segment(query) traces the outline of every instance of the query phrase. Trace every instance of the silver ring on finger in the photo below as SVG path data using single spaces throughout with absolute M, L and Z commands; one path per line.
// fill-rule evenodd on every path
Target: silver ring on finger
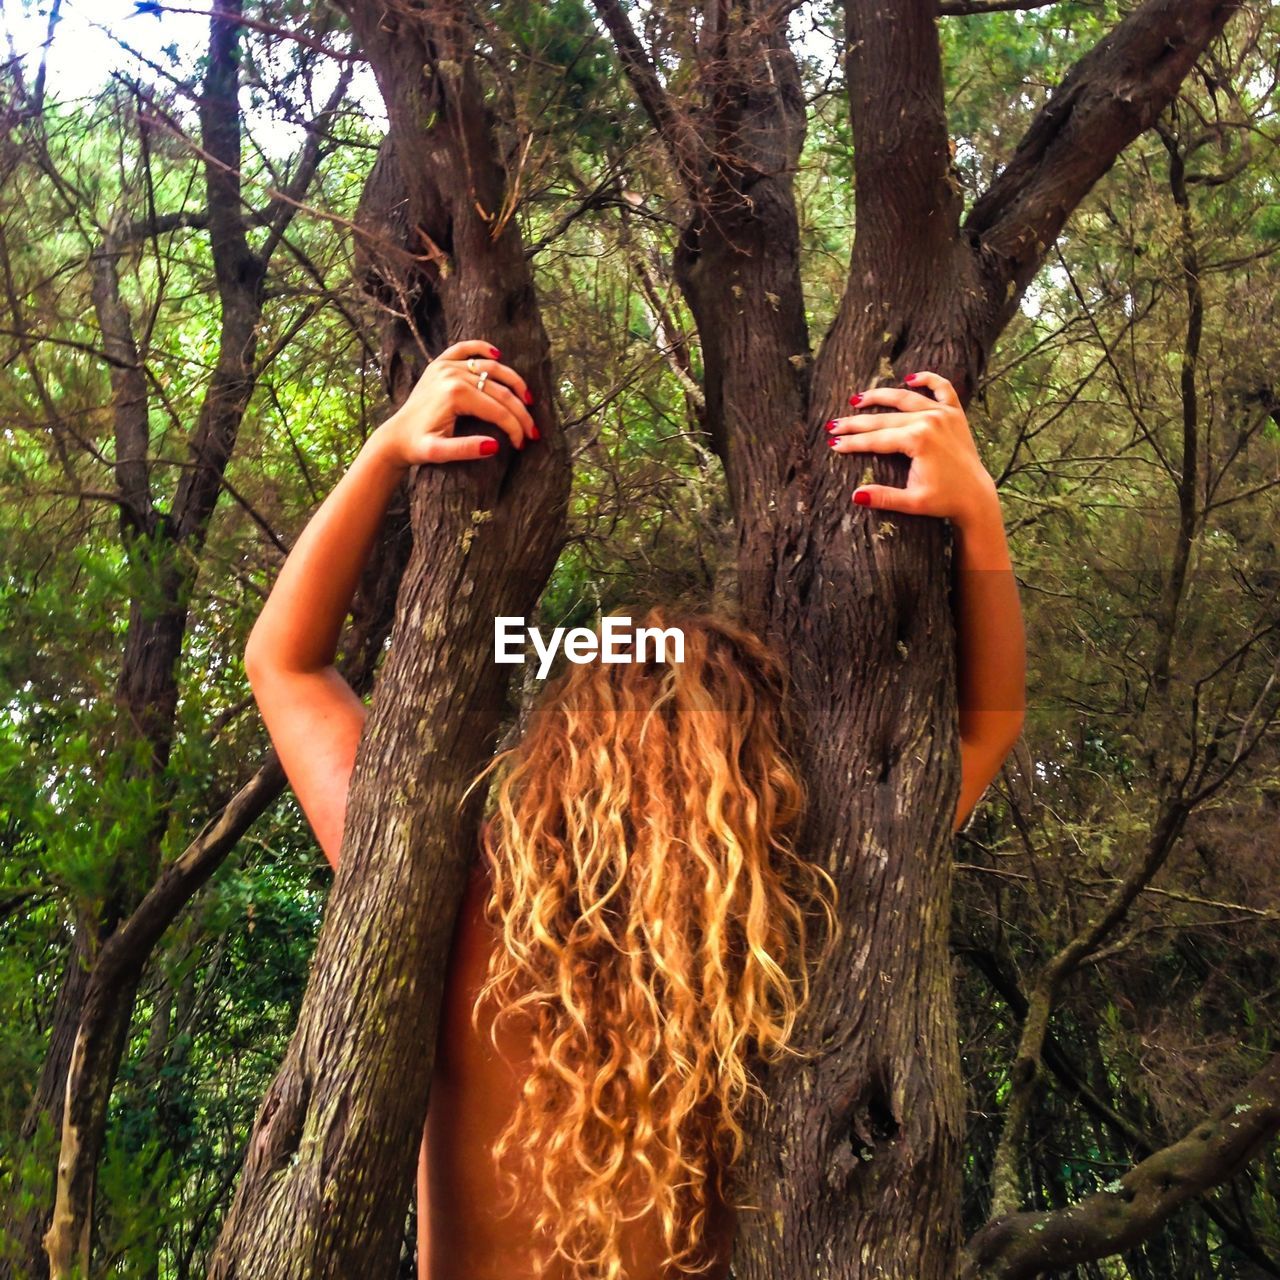
M 465 362 L 465 366 L 471 373 L 476 374 L 478 373 L 477 362 L 475 357 L 468 357 Z
M 479 373 L 477 380 L 477 391 L 484 392 L 486 382 L 490 376 L 488 371 L 484 370 Z

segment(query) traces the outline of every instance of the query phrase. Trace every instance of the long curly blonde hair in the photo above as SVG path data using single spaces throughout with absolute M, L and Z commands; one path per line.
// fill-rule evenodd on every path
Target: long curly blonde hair
M 620 1245 L 621 1223 L 656 1210 L 668 1255 L 663 1266 L 704 1273 L 715 1261 L 708 1235 L 712 1185 L 725 1198 L 726 1174 L 743 1152 L 742 1103 L 758 1088 L 751 1063 L 806 1052 L 791 1043 L 799 1009 L 808 998 L 815 925 L 822 916 L 828 947 L 835 934 L 835 885 L 825 871 L 796 854 L 791 841 L 804 801 L 804 788 L 789 755 L 784 670 L 772 652 L 749 630 L 718 616 L 653 608 L 642 625 L 684 630 L 684 661 L 576 665 L 548 685 L 519 743 L 488 766 L 500 776 L 482 843 L 494 874 L 485 916 L 501 935 L 471 1014 L 474 1027 L 487 999 L 498 1006 L 490 1032 L 496 1049 L 498 1021 L 521 1014 L 533 1031 L 531 1063 L 516 1110 L 491 1151 L 508 1187 L 508 1211 L 524 1198 L 535 1210 L 537 1276 L 559 1259 L 574 1277 L 626 1280 Z

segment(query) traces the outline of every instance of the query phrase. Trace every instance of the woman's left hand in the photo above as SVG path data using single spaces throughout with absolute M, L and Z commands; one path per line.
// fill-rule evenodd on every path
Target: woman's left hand
M 934 400 L 915 390 L 881 387 L 850 397 L 854 407 L 886 406 L 898 411 L 890 413 L 857 413 L 827 422 L 833 453 L 898 453 L 912 460 L 905 488 L 872 484 L 858 485 L 852 500 L 875 509 L 948 518 L 965 525 L 999 507 L 994 482 L 983 466 L 958 395 L 949 380 L 929 371 L 908 375 L 905 382 L 933 390 Z

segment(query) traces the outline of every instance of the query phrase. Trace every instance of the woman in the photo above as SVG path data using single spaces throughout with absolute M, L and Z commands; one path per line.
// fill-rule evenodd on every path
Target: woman
M 791 849 L 803 791 L 787 754 L 783 675 L 778 662 L 748 630 L 722 619 L 655 611 L 648 621 L 685 629 L 683 664 L 583 664 L 548 686 L 519 745 L 499 759 L 496 804 L 456 922 L 418 1181 L 420 1280 L 520 1280 L 524 1277 L 665 1280 L 692 1273 L 726 1276 L 734 1218 L 723 1178 L 741 1148 L 740 1105 L 751 1084 L 749 1062 L 787 1053 L 814 956 L 812 922 L 833 920 L 830 878 Z M 527 385 L 487 342 L 458 342 L 432 362 L 402 408 L 377 430 L 295 543 L 250 638 L 244 659 L 254 694 L 292 786 L 328 861 L 337 866 L 350 776 L 366 710 L 332 665 L 340 628 L 389 497 L 406 466 L 484 459 L 498 451 L 493 439 L 452 434 L 462 414 L 495 424 L 519 449 L 538 439 Z M 967 816 L 1021 731 L 1023 684 L 1022 622 L 993 482 L 981 466 L 958 396 L 946 379 L 924 372 L 906 380 L 933 393 L 881 387 L 852 397 L 850 403 L 894 412 L 845 416 L 827 423 L 833 453 L 898 452 L 913 459 L 905 489 L 859 485 L 858 504 L 952 519 L 957 534 L 961 790 L 955 825 Z

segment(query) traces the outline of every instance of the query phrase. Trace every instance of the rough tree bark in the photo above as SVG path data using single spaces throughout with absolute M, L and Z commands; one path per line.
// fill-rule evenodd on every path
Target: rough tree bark
M 862 512 L 848 501 L 857 476 L 833 462 L 822 427 L 852 390 L 926 366 L 949 376 L 967 400 L 995 340 L 1068 216 L 1123 148 L 1151 124 L 1238 5 L 1197 0 L 1146 0 L 1072 69 L 966 220 L 949 156 L 934 0 L 846 0 L 846 55 L 858 188 L 857 230 L 846 293 L 816 361 L 806 327 L 792 177 L 805 132 L 804 100 L 785 25 L 792 4 L 747 0 L 699 6 L 698 45 L 677 73 L 666 50 L 661 74 L 619 0 L 594 0 L 623 70 L 668 152 L 690 212 L 675 262 L 705 354 L 707 425 L 724 462 L 739 525 L 742 596 L 749 618 L 787 653 L 810 729 L 801 750 L 812 793 L 804 847 L 833 874 L 841 891 L 844 938 L 817 981 L 803 1035 L 825 1051 L 814 1064 L 776 1068 L 765 1081 L 771 1103 L 747 1119 L 753 1138 L 739 1190 L 763 1211 L 744 1213 L 733 1264 L 740 1280 L 828 1277 L 951 1280 L 960 1264 L 961 1093 L 949 963 L 950 829 L 958 782 L 946 533 L 940 522 Z M 490 553 L 514 546 L 543 572 L 547 541 L 531 554 L 513 523 L 540 510 L 549 481 L 522 473 L 502 509 L 460 556 L 454 540 L 464 518 L 449 477 L 418 478 L 416 528 L 442 530 L 448 554 L 410 573 L 393 651 L 361 749 L 342 864 L 297 1037 L 259 1116 L 241 1189 L 212 1270 L 215 1277 L 322 1277 L 385 1273 L 425 1106 L 443 960 L 472 822 L 452 823 L 452 804 L 492 727 L 493 679 L 478 657 L 501 598 Z M 498 210 L 492 149 L 458 10 L 437 3 L 425 11 L 350 0 L 347 7 L 386 98 L 414 221 L 449 206 L 451 243 L 427 224 L 426 256 L 446 255 L 452 272 L 439 286 L 450 323 L 489 323 L 493 310 L 457 293 L 477 290 L 492 304 L 528 287 L 522 264 L 501 278 L 487 271 L 513 232 L 490 243 L 469 201 Z M 535 347 L 515 346 L 522 367 L 547 380 L 540 330 Z M 902 459 L 876 459 L 875 479 L 901 480 Z M 440 595 L 449 581 L 468 587 L 462 610 Z M 458 714 L 482 712 L 463 750 Z M 465 767 L 435 769 L 442 750 L 457 750 Z M 414 774 L 424 753 L 434 769 L 425 783 Z
M 209 1273 L 222 1279 L 392 1275 L 427 1103 L 445 961 L 471 855 L 479 795 L 460 812 L 462 792 L 490 753 L 501 719 L 505 681 L 492 660 L 493 616 L 529 614 L 558 552 L 569 486 L 566 449 L 556 425 L 548 346 L 519 229 L 507 213 L 507 177 L 473 57 L 465 6 L 440 3 L 414 13 L 350 0 L 345 7 L 381 85 L 406 206 L 403 218 L 371 198 L 379 230 L 401 220 L 425 279 L 384 281 L 389 290 L 413 301 L 430 347 L 465 336 L 487 337 L 529 381 L 542 440 L 515 455 L 501 433 L 498 464 L 418 469 L 412 492 L 413 552 L 399 599 L 390 652 L 378 681 L 355 763 L 339 865 L 296 1034 L 259 1111 L 244 1170 Z M 387 337 L 388 381 L 398 399 L 428 352 L 411 348 L 403 322 Z M 381 188 L 393 167 L 385 155 L 372 178 Z M 382 254 L 378 269 L 395 274 L 394 255 Z

